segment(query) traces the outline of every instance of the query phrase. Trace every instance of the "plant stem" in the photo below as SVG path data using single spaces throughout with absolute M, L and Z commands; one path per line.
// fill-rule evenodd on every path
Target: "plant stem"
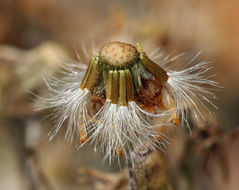
M 137 154 L 136 152 L 131 153 L 131 159 L 128 159 L 128 165 L 129 179 L 130 189 L 133 190 L 147 190 L 147 185 L 145 173 L 145 161 L 151 151 L 149 150 L 144 153 Z

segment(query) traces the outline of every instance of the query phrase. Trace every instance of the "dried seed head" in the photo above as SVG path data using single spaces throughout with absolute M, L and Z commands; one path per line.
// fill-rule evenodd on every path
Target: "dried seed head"
M 110 65 L 116 67 L 126 67 L 132 64 L 133 63 L 137 62 L 138 59 L 139 61 L 139 53 L 135 47 L 129 44 L 121 42 L 110 42 L 100 48 L 99 57 L 101 61 L 107 65 Z
M 163 137 L 156 128 L 167 125 L 171 125 L 170 121 L 176 125 L 180 123 L 189 125 L 189 113 L 193 114 L 195 118 L 199 121 L 200 117 L 204 118 L 200 105 L 208 112 L 207 104 L 215 106 L 210 99 L 213 95 L 211 88 L 219 85 L 204 74 L 210 69 L 207 62 L 202 62 L 195 65 L 190 65 L 193 61 L 190 62 L 186 65 L 191 67 L 175 70 L 169 67 L 169 63 L 174 62 L 179 56 L 172 57 L 168 56 L 159 61 L 157 59 L 147 55 L 139 43 L 135 46 L 121 42 L 111 42 L 102 46 L 98 54 L 90 60 L 87 70 L 81 72 L 78 64 L 73 66 L 73 68 L 65 67 L 66 73 L 66 77 L 60 80 L 50 81 L 47 85 L 49 89 L 49 98 L 40 98 L 45 104 L 44 108 L 54 108 L 55 114 L 58 116 L 56 126 L 51 136 L 52 139 L 62 126 L 66 125 L 67 129 L 66 136 L 69 140 L 69 142 L 73 142 L 75 136 L 80 139 L 81 144 L 87 141 L 95 142 L 95 147 L 105 152 L 105 158 L 112 159 L 124 155 L 126 159 L 131 159 L 130 155 L 133 152 L 139 153 L 148 149 L 162 148 L 164 142 Z M 98 96 L 101 100 L 97 100 L 94 96 Z

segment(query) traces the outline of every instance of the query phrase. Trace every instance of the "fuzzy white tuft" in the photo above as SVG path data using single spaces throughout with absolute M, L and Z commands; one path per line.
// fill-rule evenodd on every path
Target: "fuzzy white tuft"
M 79 133 L 80 127 L 86 128 L 89 124 L 87 110 L 87 104 L 90 96 L 90 92 L 86 89 L 82 90 L 80 88 L 80 84 L 85 72 L 80 70 L 84 69 L 81 64 L 76 63 L 66 64 L 62 66 L 63 70 L 60 73 L 64 75 L 64 76 L 60 78 L 52 77 L 44 81 L 48 88 L 47 92 L 45 93 L 45 97 L 39 97 L 40 104 L 37 109 L 46 109 L 50 108 L 53 109 L 52 114 L 51 114 L 56 121 L 55 127 L 49 134 L 51 141 L 54 137 L 62 127 L 64 125 L 66 125 L 66 129 L 65 138 L 68 142 L 68 143 L 72 143 L 75 137 L 79 138 Z
M 213 98 L 215 99 L 214 91 L 222 87 L 219 84 L 211 79 L 215 75 L 210 75 L 209 72 L 212 68 L 209 62 L 200 62 L 194 65 L 195 59 L 199 56 L 201 52 L 198 53 L 193 59 L 186 63 L 184 62 L 179 63 L 179 58 L 181 58 L 184 54 L 173 55 L 176 53 L 173 52 L 167 56 L 164 56 L 163 52 L 161 53 L 157 49 L 151 56 L 152 60 L 159 64 L 159 66 L 166 70 L 169 77 L 165 87 L 164 94 L 164 98 L 170 106 L 170 99 L 172 99 L 174 104 L 174 108 L 176 112 L 177 117 L 190 128 L 189 121 L 191 114 L 198 124 L 200 124 L 202 120 L 206 120 L 205 116 L 213 112 L 211 108 L 218 109 L 211 100 Z
M 198 125 L 202 119 L 206 120 L 204 116 L 212 113 L 212 107 L 218 109 L 210 99 L 215 98 L 214 92 L 213 91 L 219 87 L 218 83 L 210 79 L 214 76 L 207 76 L 208 71 L 213 67 L 210 67 L 208 62 L 200 62 L 200 63 L 190 66 L 187 68 L 176 71 L 168 70 L 167 74 L 168 74 L 169 78 L 166 84 L 166 91 L 171 98 L 173 99 L 175 108 L 176 114 L 181 120 L 183 123 L 184 121 L 189 128 L 190 126 L 188 122 L 189 120 L 189 113 L 192 113 L 193 118 L 197 121 Z M 191 61 L 188 65 L 189 65 L 193 62 Z
M 155 128 L 150 123 L 147 117 L 138 106 L 135 102 L 129 102 L 127 106 L 121 106 L 116 104 L 112 104 L 108 99 L 102 108 L 96 116 L 98 118 L 98 122 L 93 126 L 93 133 L 91 137 L 92 143 L 95 143 L 95 148 L 102 151 L 105 155 L 105 161 L 107 158 L 111 162 L 112 159 L 117 158 L 119 159 L 119 150 L 123 153 L 126 159 L 130 159 L 130 152 L 137 152 L 139 153 L 146 150 L 151 149 L 151 150 L 161 146 L 164 142 L 163 141 L 156 144 L 156 142 L 159 138 L 163 139 L 163 136 L 155 132 Z

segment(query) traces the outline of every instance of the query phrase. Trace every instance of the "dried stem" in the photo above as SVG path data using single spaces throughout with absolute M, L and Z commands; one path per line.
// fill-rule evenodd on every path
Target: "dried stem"
M 129 182 L 131 190 L 145 190 L 147 189 L 147 185 L 145 173 L 145 163 L 146 159 L 151 152 L 150 148 L 149 150 L 148 150 L 144 153 L 134 153 L 136 152 L 131 153 L 131 159 L 128 159 L 128 166 L 129 178 Z

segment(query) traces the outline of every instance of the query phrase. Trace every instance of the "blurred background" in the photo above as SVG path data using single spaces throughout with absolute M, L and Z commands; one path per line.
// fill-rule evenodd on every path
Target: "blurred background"
M 123 167 L 119 169 L 116 164 L 102 163 L 102 155 L 95 153 L 90 146 L 86 146 L 78 152 L 73 145 L 68 145 L 62 140 L 63 133 L 59 134 L 52 142 L 48 141 L 47 134 L 53 126 L 51 119 L 43 119 L 48 113 L 35 112 L 34 107 L 36 100 L 30 92 L 36 92 L 44 87 L 43 77 L 56 73 L 62 60 L 77 60 L 75 48 L 80 54 L 84 53 L 83 43 L 87 50 L 91 50 L 91 43 L 94 42 L 97 50 L 100 45 L 109 41 L 123 41 L 131 43 L 141 42 L 147 53 L 160 46 L 165 53 L 174 51 L 187 53 L 191 57 L 202 50 L 199 60 L 211 61 L 213 68 L 213 72 L 218 74 L 215 78 L 225 88 L 216 94 L 218 98 L 214 102 L 219 108 L 205 128 L 194 128 L 191 134 L 187 129 L 179 128 L 169 132 L 172 142 L 167 147 L 166 153 L 156 153 L 151 156 L 151 160 L 146 165 L 146 177 L 148 181 L 148 189 L 227 189 L 233 190 L 238 188 L 239 164 L 239 133 L 238 129 L 239 117 L 239 0 L 219 0 L 215 1 L 197 0 L 99 0 L 6 0 L 0 0 L 0 189 L 13 190 L 54 190 L 123 189 L 127 189 L 126 171 Z

